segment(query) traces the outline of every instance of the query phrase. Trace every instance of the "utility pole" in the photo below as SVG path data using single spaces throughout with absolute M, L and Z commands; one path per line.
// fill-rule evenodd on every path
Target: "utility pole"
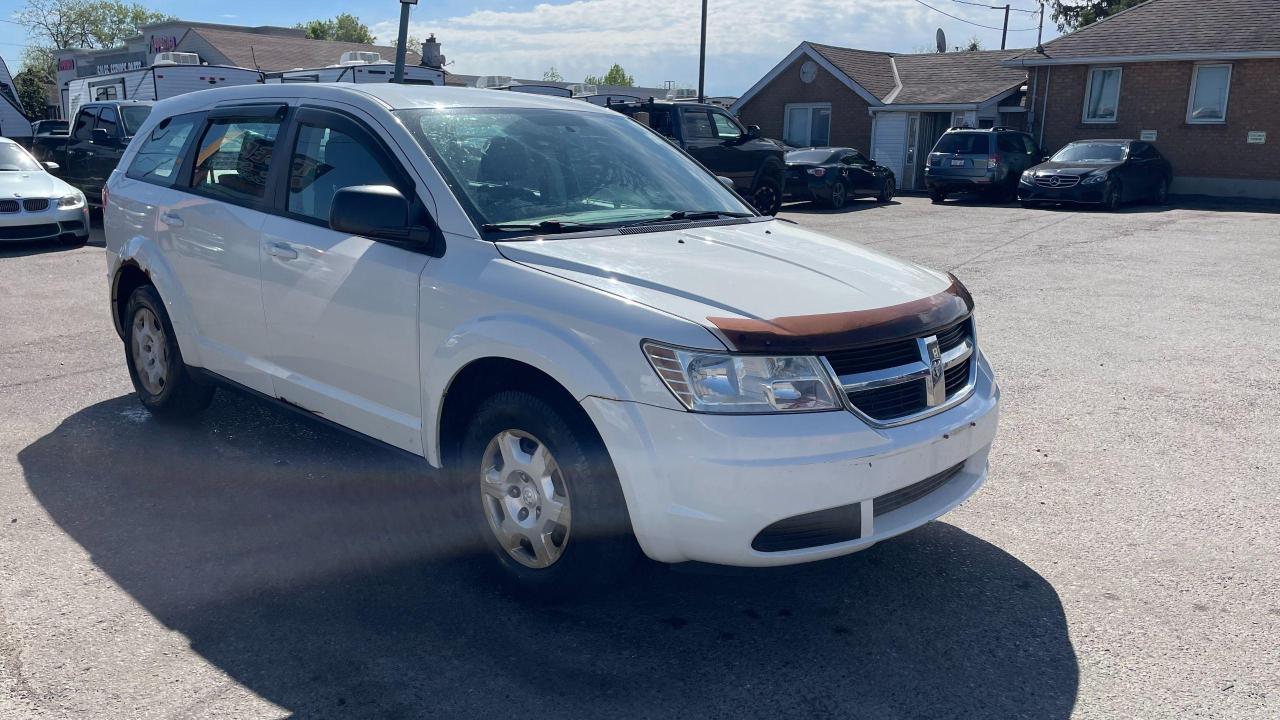
M 401 10 L 393 82 L 398 83 L 403 83 L 406 57 L 406 47 L 408 32 L 409 15 L 411 6 L 417 4 L 418 0 L 400 0 Z
M 1006 50 L 1006 45 L 1008 28 L 1011 6 L 1008 3 L 1004 8 L 1004 20 L 1001 45 L 1001 50 Z
M 1043 31 L 1044 18 L 1045 0 L 1040 0 L 1039 26 L 1038 30 L 1036 52 L 1043 53 L 1042 35 Z
M 708 0 L 702 0 L 701 15 L 701 33 L 699 63 L 698 100 L 701 103 L 705 102 L 705 70 L 707 26 Z

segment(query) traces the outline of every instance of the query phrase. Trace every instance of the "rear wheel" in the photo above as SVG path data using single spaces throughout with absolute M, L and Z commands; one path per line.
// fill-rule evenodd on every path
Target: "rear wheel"
M 896 184 L 893 178 L 885 178 L 881 186 L 879 194 L 875 197 L 878 203 L 888 203 L 895 197 L 896 191 Z
M 776 215 L 780 209 L 782 196 L 781 191 L 781 185 L 775 178 L 762 178 L 752 193 L 751 202 L 756 211 L 766 215 Z
M 471 420 L 462 442 L 458 474 L 465 509 L 506 581 L 516 589 L 541 598 L 558 598 L 587 587 L 607 585 L 625 574 L 639 556 L 622 492 L 612 463 L 595 433 L 580 419 L 540 397 L 520 390 L 498 393 L 482 403 Z
M 149 285 L 135 289 L 129 300 L 126 311 L 126 360 L 131 379 L 140 401 L 151 413 L 159 417 L 176 419 L 192 416 L 207 407 L 214 394 L 213 386 L 197 381 L 184 363 L 171 322 L 155 289 Z
M 838 181 L 832 186 L 828 203 L 832 208 L 839 209 L 844 207 L 847 202 L 848 198 L 847 188 L 842 181 Z

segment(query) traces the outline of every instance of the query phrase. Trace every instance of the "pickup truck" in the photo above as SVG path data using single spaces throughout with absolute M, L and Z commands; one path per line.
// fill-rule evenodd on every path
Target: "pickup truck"
M 785 182 L 785 147 L 777 141 L 761 138 L 759 126 L 742 126 L 737 119 L 721 108 L 710 104 L 650 100 L 646 102 L 610 104 L 610 108 L 625 114 L 665 136 L 715 174 L 733 181 L 734 188 L 762 214 L 776 215 L 781 205 Z
M 67 134 L 38 134 L 32 138 L 32 153 L 39 161 L 56 163 L 58 168 L 52 173 L 84 193 L 90 205 L 100 207 L 102 187 L 119 161 L 134 134 L 151 113 L 152 103 L 140 101 L 88 102 L 80 107 Z

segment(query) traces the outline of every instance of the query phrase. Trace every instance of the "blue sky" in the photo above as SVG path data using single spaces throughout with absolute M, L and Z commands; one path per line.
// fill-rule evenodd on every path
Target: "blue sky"
M 435 31 L 454 72 L 539 77 L 552 64 L 571 82 L 603 71 L 617 61 L 642 84 L 658 85 L 667 80 L 696 87 L 699 0 L 466 0 L 422 0 L 411 16 L 412 33 L 421 37 Z M 913 0 L 710 0 L 707 82 L 711 94 L 740 94 L 802 40 L 874 50 L 909 52 L 932 47 L 935 29 L 943 27 L 952 46 L 976 35 L 988 49 L 999 48 L 1000 31 L 972 26 L 948 17 Z M 393 39 L 400 5 L 389 0 L 359 5 L 331 0 L 216 0 L 141 0 L 145 6 L 186 19 L 249 25 L 292 25 L 298 21 L 352 11 L 384 41 Z M 1003 13 L 951 0 L 924 0 L 939 10 L 983 25 L 1000 26 Z M 0 21 L 0 53 L 16 71 L 27 36 L 25 28 Z M 1010 47 L 1034 46 L 1036 32 L 1010 32 Z M 1035 28 L 1038 19 L 1030 14 L 1013 12 L 1010 28 Z M 0 18 L 11 19 L 23 2 L 0 0 Z M 1037 0 L 1010 0 L 1015 8 L 1035 9 Z M 1046 18 L 1045 41 L 1057 35 L 1051 20 Z

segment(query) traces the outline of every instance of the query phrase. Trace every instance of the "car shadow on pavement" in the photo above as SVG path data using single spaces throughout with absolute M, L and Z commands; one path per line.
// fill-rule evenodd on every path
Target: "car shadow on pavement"
M 929 718 L 1068 718 L 1075 703 L 1079 670 L 1058 596 L 1044 578 L 1001 549 L 942 521 L 846 558 L 783 569 L 738 570 L 642 564 L 623 588 L 557 605 L 524 602 L 505 595 L 481 572 L 461 524 L 419 462 L 249 400 L 221 392 L 208 412 L 192 425 L 157 423 L 128 395 L 80 410 L 18 454 L 27 485 L 49 514 L 114 582 L 164 625 L 185 635 L 195 652 L 255 693 L 302 717 L 806 717 Z M 120 648 L 121 656 L 145 654 L 149 648 Z
M 783 205 L 782 210 L 789 212 L 793 212 L 809 214 L 841 214 L 892 207 L 901 204 L 896 200 L 891 200 L 885 203 L 881 203 L 871 198 L 852 198 L 841 208 L 833 208 L 824 204 L 810 201 L 798 202 L 793 202 Z

